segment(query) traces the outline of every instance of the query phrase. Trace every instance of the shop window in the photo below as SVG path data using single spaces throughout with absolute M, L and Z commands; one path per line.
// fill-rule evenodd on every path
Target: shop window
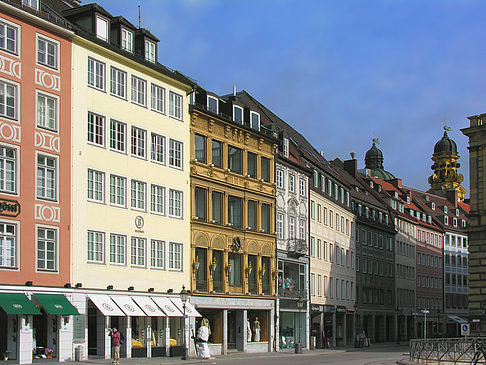
M 221 159 L 222 153 L 222 143 L 218 141 L 212 140 L 212 163 L 215 167 L 222 168 L 222 157 Z
M 239 254 L 233 253 L 229 253 L 228 255 L 229 259 L 229 263 L 231 267 L 231 271 L 229 274 L 229 285 L 232 286 L 237 287 L 241 287 L 242 285 L 242 276 L 241 255 Z
M 248 279 L 248 285 L 249 293 L 256 294 L 257 292 L 257 256 L 253 255 L 248 255 L 248 270 L 251 266 L 251 271 L 250 271 L 246 271 L 249 272 Z
M 248 218 L 247 216 L 248 225 L 247 229 L 251 230 L 256 231 L 257 227 L 257 202 L 255 201 L 250 201 L 252 200 L 248 201 Z
M 195 250 L 196 258 L 196 262 L 198 262 L 199 266 L 195 274 L 196 280 L 196 290 L 201 291 L 207 291 L 207 249 L 197 247 Z
M 238 148 L 232 146 L 228 146 L 228 167 L 230 171 L 240 174 L 242 174 L 242 150 Z
M 207 218 L 206 212 L 207 200 L 207 190 L 202 188 L 196 187 L 195 190 L 194 195 L 195 193 L 195 200 L 194 198 L 195 204 L 195 216 L 197 220 L 206 222 Z
M 212 223 L 221 224 L 222 224 L 222 210 L 223 194 L 218 192 L 212 192 Z
M 194 156 L 197 161 L 202 163 L 206 163 L 206 137 L 198 134 L 195 134 L 194 141 L 194 147 L 195 151 Z
M 249 152 L 248 151 L 247 158 L 247 175 L 252 178 L 256 178 L 257 164 L 257 155 L 253 153 Z
M 223 290 L 223 252 L 221 251 L 214 250 L 213 253 L 212 267 L 211 270 L 214 270 L 212 279 L 213 283 L 213 291 L 218 292 L 222 292 Z

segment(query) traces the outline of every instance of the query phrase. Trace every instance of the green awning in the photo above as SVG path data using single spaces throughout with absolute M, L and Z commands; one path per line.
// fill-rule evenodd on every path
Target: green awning
M 39 315 L 41 314 L 31 301 L 29 300 L 27 296 L 22 293 L 0 293 L 0 307 L 8 314 L 14 314 L 35 315 Z
M 42 294 L 37 293 L 33 294 L 48 314 L 55 315 L 80 315 L 76 309 L 68 300 L 64 295 L 60 294 Z

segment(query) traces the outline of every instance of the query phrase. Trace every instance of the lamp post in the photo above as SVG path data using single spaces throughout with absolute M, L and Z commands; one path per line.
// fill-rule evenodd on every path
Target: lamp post
M 303 307 L 304 303 L 304 299 L 299 295 L 299 297 L 297 301 L 297 306 L 299 310 L 299 332 L 298 341 L 295 345 L 295 353 L 299 353 L 298 354 L 302 353 L 301 334 L 301 323 L 302 325 L 301 316 L 301 311 Z
M 428 339 L 427 338 L 427 315 L 429 312 L 429 310 L 425 309 L 421 310 L 421 311 L 424 315 L 424 340 Z
M 189 293 L 185 290 L 185 286 L 183 285 L 182 289 L 179 295 L 181 300 L 183 304 L 183 346 L 184 350 L 182 358 L 182 360 L 188 360 L 188 351 L 186 337 L 186 301 L 187 303 Z

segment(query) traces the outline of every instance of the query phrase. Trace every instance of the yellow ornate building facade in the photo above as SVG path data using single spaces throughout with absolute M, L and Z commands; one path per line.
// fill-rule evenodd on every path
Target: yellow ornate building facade
M 260 114 L 252 111 L 245 105 L 244 94 L 220 98 L 199 88 L 195 93 L 195 102 L 191 107 L 190 141 L 191 215 L 192 300 L 203 317 L 208 319 L 211 327 L 210 348 L 212 354 L 224 354 L 231 348 L 245 352 L 260 352 L 273 350 L 273 341 L 276 261 L 275 252 L 275 208 L 274 155 L 277 142 L 272 133 L 261 125 Z

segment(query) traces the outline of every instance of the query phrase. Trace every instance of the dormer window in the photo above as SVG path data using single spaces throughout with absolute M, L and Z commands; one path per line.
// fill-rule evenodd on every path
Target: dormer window
M 414 210 L 412 209 L 410 209 L 410 214 L 413 218 L 414 214 Z
M 422 220 L 425 221 L 426 219 L 426 214 L 424 213 L 422 213 Z
M 397 198 L 398 198 L 398 192 L 396 191 L 394 191 L 394 197 Z
M 145 43 L 145 59 L 153 63 L 155 63 L 156 59 L 156 47 L 155 43 L 148 40 L 146 40 Z
M 243 108 L 235 105 L 233 107 L 233 121 L 240 124 L 243 124 Z
M 250 126 L 251 128 L 256 130 L 260 130 L 260 114 L 252 111 L 250 113 Z
M 457 218 L 453 218 L 453 226 L 456 227 L 457 227 Z
M 383 222 L 383 213 L 381 212 L 379 212 L 378 217 L 379 217 L 379 221 L 382 222 Z
M 289 156 L 289 142 L 288 138 L 284 138 L 283 141 L 283 153 L 284 157 L 288 158 Z M 317 182 L 317 179 L 316 180 Z
M 448 225 L 449 221 L 448 216 L 444 216 L 444 224 L 447 225 Z
M 214 97 L 210 96 L 208 96 L 207 99 L 207 103 L 208 111 L 209 111 L 215 114 L 218 114 L 218 99 Z
M 369 207 L 366 206 L 365 209 L 365 214 L 366 218 L 369 218 Z
M 431 224 L 432 217 L 430 216 L 428 216 L 427 219 L 428 223 Z
M 37 10 L 39 10 L 39 1 L 37 0 L 22 0 L 22 4 L 28 6 Z
M 465 228 L 466 227 L 466 223 L 465 220 L 461 220 L 461 224 L 462 228 Z
M 374 187 L 373 182 L 374 181 L 370 181 L 370 188 L 373 188 Z
M 456 209 L 455 211 L 455 215 L 458 216 L 459 216 L 459 209 Z
M 446 207 L 445 205 L 443 209 L 445 214 L 447 214 L 448 211 L 447 206 Z
M 316 187 L 318 186 L 318 174 L 317 170 L 313 170 L 313 186 Z
M 435 210 L 435 204 L 433 201 L 431 204 L 431 209 L 434 210 Z
M 410 197 L 408 194 L 406 198 L 407 204 L 410 204 Z
M 96 22 L 96 36 L 101 39 L 107 41 L 108 39 L 108 20 L 102 17 L 98 16 L 97 15 Z
M 385 222 L 388 226 L 389 222 L 389 218 L 388 214 L 385 214 Z
M 133 52 L 133 32 L 130 31 L 126 29 L 122 29 L 122 40 L 121 45 L 122 49 L 131 52 Z
M 416 218 L 419 219 L 420 219 L 420 212 L 417 211 L 416 214 Z

